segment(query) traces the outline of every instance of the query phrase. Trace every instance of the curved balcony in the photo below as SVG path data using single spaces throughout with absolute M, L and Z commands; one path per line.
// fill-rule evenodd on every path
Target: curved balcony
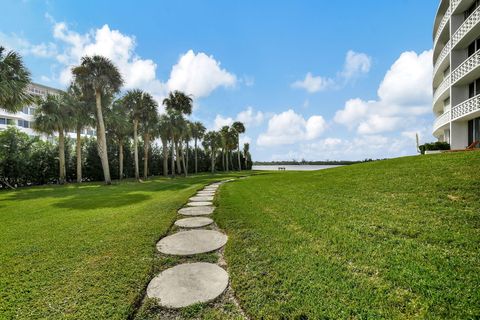
M 480 95 L 478 95 L 461 103 L 457 105 L 451 109 L 452 114 L 451 119 L 452 121 L 461 118 L 465 117 L 473 113 L 478 112 L 480 113 Z
M 474 80 L 475 75 L 473 71 L 477 70 L 480 66 L 480 50 L 475 53 L 466 60 L 452 72 L 451 76 L 452 84 L 456 84 L 460 82 L 465 84 Z
M 479 23 L 480 21 L 480 6 L 467 18 L 453 35 L 452 38 L 452 49 L 456 48 L 457 46 L 461 46 L 466 45 L 475 39 L 475 34 L 477 33 L 471 31 L 480 27 Z
M 450 123 L 450 116 L 451 112 L 449 111 L 447 111 L 441 115 L 437 118 L 435 119 L 433 127 L 433 132 L 435 136 L 435 132 L 440 129 L 446 125 Z
M 449 6 L 444 15 L 439 25 L 434 39 L 434 43 L 433 47 L 435 48 L 437 45 L 438 41 L 440 38 L 440 37 L 444 31 L 446 26 L 447 26 L 451 16 L 451 7 Z
M 433 75 L 435 79 L 437 74 L 437 73 L 442 65 L 443 66 L 445 67 L 446 58 L 450 56 L 449 55 L 451 51 L 451 41 L 449 41 L 442 50 L 436 61 L 435 60 Z M 442 68 L 442 72 L 444 69 L 446 68 Z
M 450 87 L 451 81 L 451 75 L 448 75 L 443 81 L 440 85 L 435 91 L 434 95 L 433 96 L 433 104 L 434 106 L 439 99 L 439 98 L 444 96 L 447 91 Z

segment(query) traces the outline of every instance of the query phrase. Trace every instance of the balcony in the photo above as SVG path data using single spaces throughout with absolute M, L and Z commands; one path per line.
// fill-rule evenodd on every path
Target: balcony
M 435 119 L 433 127 L 433 132 L 435 133 L 436 131 L 450 122 L 450 111 L 447 111 L 445 112 L 437 118 Z
M 454 13 L 458 6 L 462 0 L 451 0 L 451 13 Z
M 479 27 L 480 17 L 480 6 L 469 16 L 452 36 L 452 49 L 462 44 L 466 45 L 475 39 L 475 35 L 471 31 L 474 29 Z
M 436 47 L 437 43 L 445 28 L 447 26 L 451 16 L 451 7 L 449 6 L 442 19 L 437 30 L 434 40 L 434 48 Z
M 475 112 L 480 112 L 480 95 L 478 95 L 461 103 L 451 109 L 452 114 L 451 119 L 452 121 L 469 115 Z
M 451 47 L 451 41 L 449 41 L 442 50 L 437 59 L 435 63 L 434 68 L 433 75 L 435 76 L 440 67 L 448 56 L 449 56 Z
M 455 84 L 462 80 L 462 83 L 467 83 L 474 80 L 474 78 L 470 79 L 472 77 L 468 77 L 471 73 L 479 67 L 480 67 L 480 51 L 477 51 L 476 53 L 471 56 L 466 60 L 452 72 L 451 77 L 452 83 Z
M 442 96 L 443 96 L 446 91 L 450 88 L 451 80 L 451 75 L 448 75 L 439 86 L 435 91 L 433 98 L 433 104 L 435 105 L 438 99 Z

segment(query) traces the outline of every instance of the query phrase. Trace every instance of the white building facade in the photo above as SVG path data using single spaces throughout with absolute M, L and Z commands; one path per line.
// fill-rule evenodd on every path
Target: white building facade
M 47 139 L 48 137 L 33 130 L 34 113 L 37 106 L 33 105 L 24 107 L 20 112 L 14 113 L 10 113 L 0 108 L 0 131 L 5 129 L 9 126 L 14 126 L 30 136 L 39 136 L 43 139 Z M 61 90 L 42 85 L 41 84 L 31 83 L 28 87 L 28 92 L 34 96 L 46 98 L 47 94 L 59 94 Z M 82 136 L 86 136 L 91 137 L 95 136 L 95 130 L 91 129 L 87 129 L 82 132 Z M 67 133 L 72 138 L 76 138 L 75 131 Z
M 433 128 L 433 135 L 440 141 L 450 142 L 452 149 L 464 149 L 480 139 L 480 0 L 441 0 L 435 19 L 433 31 L 433 62 L 434 66 L 433 81 L 433 111 L 436 117 Z

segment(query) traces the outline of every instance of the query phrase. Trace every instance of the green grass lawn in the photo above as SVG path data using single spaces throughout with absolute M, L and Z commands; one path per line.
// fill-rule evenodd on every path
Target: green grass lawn
M 228 176 L 199 175 L 194 177 L 174 179 L 155 179 L 143 183 L 127 182 L 111 186 L 96 184 L 75 185 L 64 187 L 57 186 L 28 188 L 16 191 L 0 191 L 0 319 L 124 319 L 130 316 L 141 298 L 154 270 L 155 244 L 168 230 L 176 217 L 176 212 L 196 190 L 208 183 Z
M 480 152 L 469 152 L 404 158 L 337 168 L 318 172 L 292 172 L 272 173 L 250 177 L 223 186 L 217 201 L 216 221 L 230 235 L 225 254 L 234 290 L 245 312 L 253 319 L 471 319 L 480 319 Z

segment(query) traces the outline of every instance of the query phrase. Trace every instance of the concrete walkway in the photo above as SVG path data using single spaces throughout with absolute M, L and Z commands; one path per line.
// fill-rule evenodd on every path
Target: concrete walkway
M 173 309 L 186 307 L 198 303 L 203 303 L 215 300 L 227 289 L 229 281 L 228 273 L 222 268 L 214 263 L 184 263 L 163 271 L 150 282 L 147 288 L 147 297 L 157 299 L 159 305 L 163 307 Z M 182 256 L 189 256 L 218 250 L 226 244 L 228 237 L 224 234 L 214 230 L 198 229 L 212 224 L 213 220 L 202 216 L 211 214 L 214 210 L 213 203 L 215 193 L 220 185 L 225 182 L 218 182 L 207 186 L 190 199 L 186 206 L 177 212 L 182 215 L 194 217 L 180 219 L 175 222 L 176 226 L 185 229 L 164 238 L 157 243 L 157 249 L 164 254 Z

